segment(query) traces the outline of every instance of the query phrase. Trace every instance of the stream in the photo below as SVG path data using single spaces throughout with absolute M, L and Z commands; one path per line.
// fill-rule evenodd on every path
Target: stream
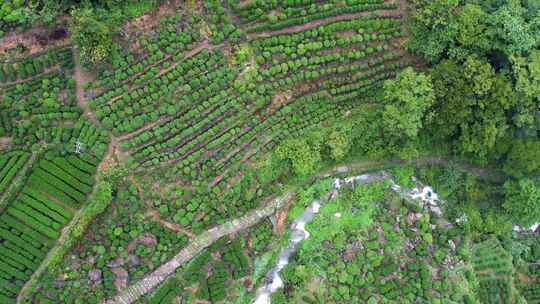
M 256 291 L 256 296 L 252 304 L 271 304 L 271 294 L 285 286 L 279 274 L 282 269 L 289 263 L 289 259 L 297 249 L 300 242 L 305 239 L 309 238 L 309 232 L 305 229 L 305 225 L 310 222 L 319 211 L 320 207 L 329 200 L 337 196 L 339 189 L 344 186 L 352 186 L 356 184 L 366 184 L 387 179 L 391 183 L 390 187 L 398 193 L 411 199 L 420 200 L 422 208 L 428 207 L 438 215 L 443 215 L 437 204 L 438 200 L 437 194 L 429 187 L 423 187 L 422 190 L 415 188 L 409 191 L 401 187 L 394 182 L 392 176 L 383 171 L 383 172 L 371 174 L 366 174 L 344 178 L 335 178 L 333 182 L 331 190 L 326 193 L 322 198 L 314 200 L 309 206 L 305 208 L 304 212 L 293 221 L 290 226 L 291 232 L 287 246 L 280 251 L 275 266 L 268 271 L 265 277 L 265 284 Z M 341 216 L 337 212 L 336 217 Z M 413 176 L 413 180 L 416 181 Z

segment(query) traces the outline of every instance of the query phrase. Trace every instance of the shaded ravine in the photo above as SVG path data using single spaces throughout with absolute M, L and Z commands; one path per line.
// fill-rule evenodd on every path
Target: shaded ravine
M 347 164 L 336 166 L 328 170 L 323 171 L 312 178 L 312 180 L 322 177 L 328 177 L 333 175 L 380 168 L 389 168 L 397 166 L 410 164 L 418 166 L 435 165 L 442 165 L 446 166 L 451 164 L 455 165 L 458 169 L 469 173 L 480 179 L 496 183 L 502 183 L 506 180 L 506 176 L 503 172 L 499 170 L 479 167 L 469 162 L 450 159 L 442 156 L 430 155 L 423 155 L 415 159 L 409 160 L 390 159 L 384 160 L 362 160 L 352 161 Z
M 353 186 L 357 184 L 366 184 L 386 180 L 390 180 L 390 188 L 405 199 L 419 201 L 423 209 L 429 208 L 438 215 L 442 215 L 441 211 L 437 204 L 438 200 L 437 194 L 429 187 L 425 187 L 420 191 L 417 187 L 411 190 L 405 189 L 396 184 L 391 176 L 383 170 L 377 173 L 355 176 L 344 178 L 335 178 L 331 189 L 324 195 L 320 198 L 316 199 L 305 209 L 303 213 L 294 220 L 289 227 L 291 232 L 289 238 L 287 246 L 280 251 L 275 266 L 268 271 L 265 277 L 264 285 L 257 289 L 255 298 L 251 304 L 272 304 L 271 295 L 276 291 L 284 287 L 284 283 L 280 275 L 281 270 L 289 263 L 289 259 L 296 251 L 300 242 L 310 237 L 309 233 L 305 228 L 306 224 L 312 221 L 322 205 L 338 195 L 339 189 L 344 186 Z M 342 216 L 336 213 L 337 217 Z

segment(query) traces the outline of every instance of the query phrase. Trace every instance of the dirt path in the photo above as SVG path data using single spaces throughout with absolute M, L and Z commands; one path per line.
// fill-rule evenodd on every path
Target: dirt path
M 185 229 L 180 225 L 176 223 L 172 223 L 165 220 L 161 218 L 161 216 L 158 211 L 148 206 L 148 209 L 147 214 L 155 221 L 159 223 L 166 228 L 173 231 L 182 233 L 188 236 L 188 237 L 190 241 L 196 238 L 196 235 Z
M 13 138 L 5 136 L 7 137 L 0 137 L 0 149 L 4 149 L 8 147 L 11 143 Z
M 24 52 L 15 56 L 18 57 L 32 55 L 43 51 L 48 48 L 56 46 L 64 46 L 69 43 L 66 31 L 60 35 L 58 35 L 53 32 L 61 30 L 65 31 L 64 27 L 60 24 L 57 25 L 50 27 L 43 26 L 32 28 L 23 32 L 18 32 L 12 31 L 0 38 L 0 56 L 7 55 L 8 51 L 17 47 L 23 47 Z
M 485 168 L 482 168 L 464 161 L 456 161 L 443 157 L 438 156 L 426 155 L 413 160 L 364 160 L 354 161 L 345 165 L 337 166 L 316 175 L 312 180 L 318 178 L 336 175 L 342 173 L 348 173 L 356 171 L 363 171 L 379 167 L 392 167 L 409 164 L 414 164 L 418 166 L 435 165 L 448 165 L 451 163 L 455 164 L 461 170 L 468 172 L 481 179 L 496 183 L 501 183 L 505 181 L 505 176 L 502 172 Z
M 354 19 L 360 17 L 365 17 L 373 15 L 373 11 L 364 11 L 362 12 L 352 13 L 339 15 L 327 18 L 313 20 L 309 22 L 284 28 L 279 30 L 267 30 L 259 32 L 249 33 L 248 32 L 247 37 L 251 39 L 253 38 L 268 37 L 283 34 L 287 34 L 304 31 L 308 29 L 323 25 L 340 21 Z M 385 10 L 379 10 L 379 16 L 383 17 L 396 16 L 400 15 L 400 9 L 387 9 Z
M 100 122 L 96 118 L 94 113 L 88 106 L 84 91 L 83 84 L 91 81 L 93 77 L 87 72 L 82 69 L 78 50 L 73 49 L 74 73 L 74 79 L 76 83 L 76 96 L 77 106 L 83 110 L 83 114 L 96 126 L 100 126 Z M 102 170 L 104 168 L 112 161 L 111 159 L 114 155 L 121 161 L 127 159 L 128 155 L 119 149 L 119 138 L 115 137 L 110 130 L 108 133 L 111 140 L 109 144 L 108 149 L 104 157 L 102 162 L 98 168 L 98 170 Z
M 82 71 L 80 60 L 80 56 L 79 51 L 75 48 L 73 48 L 74 75 L 74 77 L 76 84 L 76 97 L 77 105 L 83 110 L 83 114 L 92 121 L 96 125 L 100 125 L 94 114 L 89 108 L 86 100 L 83 87 L 83 83 L 86 83 L 90 81 L 90 75 Z

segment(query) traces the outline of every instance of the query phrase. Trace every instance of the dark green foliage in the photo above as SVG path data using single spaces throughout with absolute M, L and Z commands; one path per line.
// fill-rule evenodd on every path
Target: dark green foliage
M 505 162 L 503 168 L 506 173 L 516 178 L 520 178 L 535 172 L 540 166 L 540 141 L 536 140 L 516 140 L 512 145 Z
M 420 130 L 423 126 L 424 117 L 435 100 L 435 96 L 433 87 L 430 76 L 415 72 L 412 68 L 408 68 L 397 75 L 396 79 L 390 80 L 386 80 L 383 87 L 384 91 L 384 109 L 382 113 L 383 125 L 383 130 L 386 141 L 391 145 L 395 145 L 399 147 L 407 145 L 411 146 L 411 143 L 415 141 Z M 408 150 L 403 157 L 413 157 Z
M 160 287 L 157 289 L 151 297 L 149 303 L 152 304 L 170 304 L 172 299 L 176 296 L 178 290 L 181 290 L 181 286 L 179 286 L 179 281 L 175 278 L 170 278 Z
M 223 257 L 223 261 L 229 265 L 230 269 L 229 273 L 232 273 L 233 278 L 237 279 L 247 274 L 249 270 L 248 260 L 246 256 L 243 255 L 242 248 L 243 248 L 241 239 L 234 239 L 229 245 L 224 248 Z
M 540 208 L 538 208 L 538 203 L 540 199 L 540 181 L 537 179 L 524 178 L 517 181 L 507 181 L 504 185 L 504 191 L 505 197 L 503 207 L 510 215 L 514 222 L 527 227 L 532 224 L 537 223 L 540 219 Z

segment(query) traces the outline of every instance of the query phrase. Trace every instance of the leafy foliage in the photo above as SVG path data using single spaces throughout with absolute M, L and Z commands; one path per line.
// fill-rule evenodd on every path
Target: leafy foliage
M 91 64 L 101 63 L 108 59 L 112 50 L 112 34 L 108 25 L 99 20 L 92 9 L 85 8 L 72 11 L 72 18 L 69 29 L 73 42 L 79 50 L 84 63 Z
M 418 135 L 419 131 L 422 127 L 422 122 L 426 113 L 434 102 L 435 97 L 430 77 L 421 73 L 417 73 L 411 68 L 407 68 L 397 75 L 396 79 L 384 81 L 384 109 L 382 115 L 384 133 L 390 143 L 395 142 L 402 144 L 415 139 Z
M 507 181 L 504 185 L 505 200 L 503 205 L 504 209 L 508 212 L 515 222 L 527 227 L 540 220 L 540 211 L 538 207 L 538 202 L 540 199 L 540 182 L 536 179 L 525 178 L 517 181 Z

